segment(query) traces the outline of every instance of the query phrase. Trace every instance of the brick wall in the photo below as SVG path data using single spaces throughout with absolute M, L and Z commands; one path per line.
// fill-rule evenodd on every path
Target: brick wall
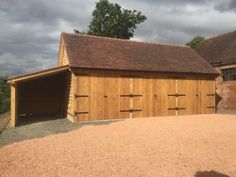
M 217 109 L 222 110 L 236 110 L 236 81 L 227 81 L 223 82 L 223 79 L 220 75 L 216 80 L 216 93 L 217 91 L 216 99 Z M 226 67 L 220 67 L 216 68 L 219 71 Z

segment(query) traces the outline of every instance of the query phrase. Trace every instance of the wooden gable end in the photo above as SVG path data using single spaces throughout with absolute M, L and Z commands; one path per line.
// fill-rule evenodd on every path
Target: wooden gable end
M 58 66 L 67 65 L 69 65 L 68 57 L 67 52 L 65 46 L 64 40 L 63 37 L 61 37 L 59 51 L 58 62 Z

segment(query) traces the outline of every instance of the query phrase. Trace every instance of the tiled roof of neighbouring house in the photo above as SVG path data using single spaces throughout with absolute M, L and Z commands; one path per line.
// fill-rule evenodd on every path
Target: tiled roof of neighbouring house
M 196 73 L 217 74 L 217 71 L 212 67 L 199 55 L 195 51 L 188 47 L 183 45 L 163 44 L 143 42 L 139 42 L 130 40 L 126 40 L 103 37 L 94 36 L 70 33 L 62 33 L 62 37 L 64 41 L 69 61 L 69 67 L 89 68 L 104 69 L 129 70 L 142 71 L 173 72 Z
M 236 31 L 232 31 L 234 32 L 231 32 L 209 38 L 204 41 L 199 48 L 196 49 L 197 52 L 211 64 L 214 66 L 217 66 L 229 64 L 236 64 Z

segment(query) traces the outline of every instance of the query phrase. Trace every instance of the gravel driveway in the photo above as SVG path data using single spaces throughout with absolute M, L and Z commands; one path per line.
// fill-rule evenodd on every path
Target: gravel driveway
M 42 118 L 41 117 L 37 118 L 34 118 L 34 121 L 25 120 L 20 123 L 22 124 L 14 128 L 11 128 L 9 124 L 6 128 L 2 130 L 2 133 L 0 130 L 0 148 L 4 146 L 5 145 L 29 139 L 45 137 L 54 134 L 63 133 L 78 129 L 86 125 L 101 125 L 108 124 L 117 120 L 111 121 L 90 122 L 88 122 L 77 124 L 78 123 L 73 123 L 67 119 L 63 118 L 57 119 L 59 118 L 46 117 Z M 7 115 L 9 116 L 5 116 L 4 119 L 0 119 L 0 120 L 9 119 L 10 114 Z
M 89 125 L 85 125 L 76 130 L 65 133 L 20 142 L 5 146 L 0 149 L 0 176 L 16 176 L 20 177 L 35 176 L 63 176 L 102 177 L 206 177 L 236 177 L 236 115 L 197 115 L 195 116 L 163 117 L 159 118 L 152 118 L 130 119 L 99 126 Z
M 78 129 L 78 124 L 74 124 L 67 119 L 63 118 L 65 119 L 56 119 L 46 120 L 38 122 L 36 122 L 12 128 L 11 128 L 9 124 L 2 132 L 0 135 L 0 148 L 5 145 L 14 143 L 15 142 L 21 141 L 29 139 L 44 137 L 53 134 L 62 133 L 77 129 Z

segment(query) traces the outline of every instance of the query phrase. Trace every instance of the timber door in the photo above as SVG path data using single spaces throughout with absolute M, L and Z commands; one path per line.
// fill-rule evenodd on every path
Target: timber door
M 80 75 L 76 76 L 75 97 L 75 116 L 78 121 L 99 120 L 121 118 L 151 117 L 160 116 L 188 115 L 193 114 L 209 114 L 215 112 L 215 82 L 211 80 L 175 79 L 169 78 L 155 78 L 147 77 L 145 78 L 130 76 L 131 77 L 109 76 L 102 74 L 96 75 Z
M 202 114 L 210 114 L 215 113 L 215 81 L 209 80 L 201 80 L 198 82 L 198 86 L 199 104 L 199 113 Z
M 126 77 L 122 77 L 120 81 L 120 117 L 123 118 L 142 117 L 142 79 L 137 77 L 133 78 Z
M 75 112 L 76 120 L 79 121 L 86 121 L 90 120 L 90 100 L 89 95 L 90 87 L 89 76 L 87 75 L 80 75 L 76 77 L 76 82 L 75 99 Z
M 162 95 L 162 91 L 165 91 L 163 90 L 162 89 L 162 84 L 161 79 L 155 78 L 152 83 L 153 83 L 153 116 L 161 116 L 162 112 L 162 102 L 165 103 L 165 97 L 167 96 Z M 165 112 L 164 110 L 163 112 Z
M 145 117 L 153 117 L 154 115 L 154 100 L 155 102 L 154 94 L 154 81 L 156 81 L 152 78 L 146 78 L 142 80 L 142 93 L 143 97 L 142 104 L 142 116 Z
M 100 76 L 91 76 L 91 92 L 90 90 L 91 98 L 91 118 L 95 120 L 108 119 L 112 119 L 119 118 L 120 116 L 120 92 L 119 83 L 120 79 L 118 77 L 112 76 L 102 75 L 98 75 Z
M 197 87 L 197 80 L 181 79 L 183 80 L 178 80 L 178 94 L 176 95 L 178 99 L 177 102 L 178 115 L 188 115 L 197 114 L 197 104 L 198 100 Z
M 90 106 L 91 112 L 90 114 L 91 120 L 99 120 L 104 119 L 104 107 L 105 109 L 104 100 L 104 94 L 105 96 L 104 89 L 104 77 L 99 75 L 95 76 L 90 76 Z
M 104 119 L 115 119 L 120 117 L 120 90 L 119 86 L 120 80 L 118 77 L 104 77 Z
M 176 83 L 177 85 L 177 80 L 173 79 L 162 79 L 161 82 L 161 102 L 162 106 L 161 111 L 162 109 L 162 114 L 160 115 L 167 116 L 172 116 L 177 115 L 177 108 L 176 103 L 177 99 L 176 98 L 177 90 Z
M 142 97 L 143 99 L 142 90 L 142 78 L 138 77 L 134 77 L 136 78 L 131 78 L 131 87 L 132 93 L 131 98 L 130 102 L 131 100 L 131 105 L 130 109 L 132 114 L 132 118 L 141 118 L 142 116 L 142 104 L 143 102 Z
M 131 118 L 132 116 L 131 111 L 130 113 L 130 108 L 131 104 L 130 99 L 131 90 L 130 83 L 130 78 L 124 77 L 122 77 L 120 81 L 120 117 L 123 118 Z
M 161 116 L 176 115 L 176 96 L 175 98 L 176 92 L 176 80 L 174 79 L 169 79 L 149 78 L 145 78 L 146 79 L 143 79 L 142 87 L 143 91 L 142 110 L 143 108 L 142 115 L 144 117 L 150 117 Z
M 142 80 L 142 91 L 143 89 L 142 96 L 143 94 L 142 101 L 142 116 L 145 117 L 151 117 L 160 116 L 161 114 L 161 86 L 160 79 L 156 78 L 146 78 Z
M 78 75 L 76 78 L 76 91 L 75 95 L 76 105 L 76 118 L 78 121 L 99 120 L 119 118 L 120 116 L 120 98 L 119 83 L 120 79 L 117 77 L 112 77 L 114 76 L 108 77 L 109 76 L 104 77 L 104 75 L 95 75 L 91 76 L 87 75 Z

